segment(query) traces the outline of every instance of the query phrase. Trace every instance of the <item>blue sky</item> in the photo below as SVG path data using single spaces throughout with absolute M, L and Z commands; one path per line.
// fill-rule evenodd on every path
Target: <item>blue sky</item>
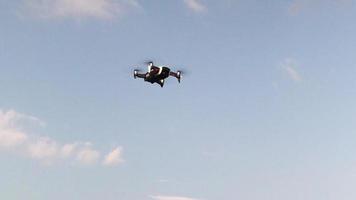
M 352 200 L 356 198 L 354 187 L 356 183 L 355 86 L 356 61 L 354 54 L 356 50 L 355 0 L 277 0 L 271 1 L 243 0 L 184 0 L 162 1 L 122 0 L 0 0 L 0 169 L 2 176 L 0 180 L 0 199 L 73 200 L 119 199 L 124 200 L 229 200 L 233 199 L 254 200 L 266 199 L 277 200 Z M 175 79 L 168 79 L 164 88 L 133 79 L 132 74 L 134 67 L 144 68 L 143 61 L 147 59 L 154 59 L 159 65 L 168 65 L 174 70 L 185 69 L 189 72 L 179 85 Z

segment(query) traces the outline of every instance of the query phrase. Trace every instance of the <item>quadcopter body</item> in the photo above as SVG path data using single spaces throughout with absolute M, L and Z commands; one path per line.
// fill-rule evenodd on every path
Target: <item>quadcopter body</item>
M 178 70 L 177 72 L 173 72 L 170 68 L 163 66 L 156 66 L 152 63 L 154 62 L 148 62 L 148 69 L 146 73 L 139 73 L 139 70 L 135 69 L 134 72 L 134 78 L 141 78 L 145 80 L 143 81 L 150 82 L 151 84 L 155 83 L 159 84 L 162 88 L 164 85 L 166 77 L 167 78 L 170 76 L 177 78 L 177 79 L 180 84 L 181 76 L 182 72 Z

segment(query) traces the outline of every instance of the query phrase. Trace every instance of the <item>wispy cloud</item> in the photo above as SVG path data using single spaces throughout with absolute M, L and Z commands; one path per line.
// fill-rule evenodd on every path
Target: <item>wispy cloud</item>
M 305 4 L 305 2 L 303 1 L 298 0 L 294 0 L 289 6 L 288 9 L 288 13 L 292 15 L 296 15 L 297 14 L 304 8 Z
M 194 12 L 199 13 L 207 11 L 207 7 L 203 4 L 202 4 L 200 0 L 184 0 L 185 5 L 186 3 L 187 8 L 188 8 Z
M 135 8 L 137 8 L 140 6 L 136 0 L 23 0 L 23 12 L 37 18 L 48 19 L 68 19 L 72 18 L 77 19 L 93 18 L 102 19 L 112 19 L 129 11 Z
M 16 152 L 32 159 L 37 160 L 42 163 L 47 165 L 62 161 L 76 162 L 85 165 L 90 165 L 98 163 L 99 160 L 102 159 L 100 151 L 94 148 L 90 142 L 75 142 L 63 144 L 49 137 L 44 137 L 27 130 L 26 125 L 36 125 L 43 126 L 44 124 L 42 121 L 34 117 L 16 112 L 12 110 L 8 111 L 4 111 L 0 110 L 0 150 L 3 152 Z M 123 161 L 122 154 L 122 148 L 118 147 L 110 152 L 103 162 L 108 162 L 104 165 L 116 165 Z
M 11 110 L 7 112 L 4 112 L 0 110 L 0 147 L 3 148 L 12 148 L 20 145 L 24 143 L 28 140 L 28 135 L 22 131 L 21 132 L 21 127 L 17 125 L 22 121 L 25 121 L 38 123 L 42 124 L 42 122 L 36 118 L 29 116 L 27 116 L 23 115 Z
M 81 162 L 81 163 L 88 164 L 93 164 L 97 162 L 100 156 L 100 152 L 94 149 L 93 149 L 89 146 L 90 147 L 86 147 L 79 150 L 77 154 L 77 160 Z
M 125 161 L 122 158 L 122 149 L 121 147 L 117 147 L 117 148 L 110 152 L 106 155 L 104 160 L 103 163 L 104 165 L 109 166 L 114 166 L 119 164 Z
M 284 69 L 289 76 L 293 81 L 298 82 L 302 81 L 302 78 L 298 71 L 295 69 L 297 68 L 296 61 L 292 59 L 288 58 L 283 61 L 281 65 L 282 69 Z
M 351 4 L 354 0 L 293 0 L 289 5 L 288 9 L 288 13 L 291 15 L 296 15 L 303 11 L 307 9 L 313 9 L 322 7 L 323 5 L 342 6 L 346 6 Z
M 167 179 L 161 179 L 157 180 L 159 183 L 166 183 L 171 182 Z
M 28 153 L 30 157 L 41 160 L 48 160 L 52 159 L 56 157 L 58 153 L 58 146 L 57 142 L 47 137 L 39 137 L 34 140 L 29 142 L 28 145 L 27 153 Z
M 152 199 L 157 200 L 199 200 L 197 199 L 188 197 L 174 196 L 164 196 L 158 195 L 156 196 L 150 196 Z
M 20 131 L 12 129 L 0 127 L 0 147 L 7 148 L 9 148 L 20 145 L 25 142 L 28 138 L 26 134 L 25 134 Z

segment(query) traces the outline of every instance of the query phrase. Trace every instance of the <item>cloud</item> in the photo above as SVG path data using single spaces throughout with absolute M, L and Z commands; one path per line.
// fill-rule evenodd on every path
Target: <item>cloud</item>
M 6 112 L 3 112 L 1 109 L 0 111 L 0 127 L 1 129 L 8 128 L 12 128 L 16 127 L 18 128 L 20 124 L 22 128 L 23 124 L 24 125 L 31 123 L 35 123 L 41 126 L 45 126 L 45 123 L 39 119 L 35 117 L 27 115 L 22 114 L 17 112 L 13 110 L 10 110 Z
M 166 183 L 171 182 L 167 179 L 159 179 L 158 182 L 161 183 Z
M 71 156 L 75 151 L 78 145 L 79 144 L 76 143 L 72 144 L 66 144 L 61 147 L 60 152 L 61 157 L 67 158 Z
M 34 17 L 38 18 L 47 19 L 56 19 L 67 18 L 82 19 L 87 18 L 108 19 L 112 19 L 129 11 L 135 8 L 137 8 L 140 6 L 136 0 L 23 0 L 23 8 L 24 12 L 29 14 Z
M 28 144 L 28 152 L 31 157 L 37 159 L 51 159 L 55 158 L 58 154 L 58 147 L 57 143 L 53 140 L 49 138 L 45 137 L 42 137 L 38 138 Z
M 30 131 L 25 127 L 37 125 L 43 126 L 44 122 L 34 117 L 16 112 L 12 110 L 4 112 L 5 111 L 0 110 L 0 150 L 3 152 L 13 152 L 20 153 L 29 158 L 39 161 L 39 162 L 47 165 L 62 161 L 75 162 L 86 165 L 96 164 L 101 158 L 102 160 L 100 151 L 93 148 L 91 142 L 75 142 L 62 144 L 59 142 L 49 137 L 45 137 L 30 133 Z M 122 147 L 115 149 L 106 156 L 103 165 L 109 165 L 111 166 L 120 164 L 122 160 Z
M 4 129 L 0 128 L 0 147 L 4 147 L 6 148 L 13 147 L 19 145 L 23 143 L 27 140 L 27 135 L 19 131 L 10 129 Z
M 285 59 L 285 60 L 282 64 L 282 68 L 286 71 L 289 76 L 293 81 L 298 82 L 302 81 L 302 77 L 301 76 L 296 69 L 296 62 L 292 59 Z
M 184 2 L 188 8 L 194 12 L 199 13 L 207 11 L 207 7 L 200 2 L 200 0 L 184 0 Z
M 100 153 L 96 150 L 92 149 L 89 147 L 82 149 L 78 152 L 77 156 L 77 160 L 84 164 L 95 164 L 98 160 L 100 156 Z
M 288 13 L 292 15 L 296 15 L 297 14 L 302 10 L 305 5 L 303 4 L 306 4 L 302 1 L 298 0 L 294 0 L 290 5 L 288 9 Z
M 198 200 L 198 199 L 186 197 L 174 196 L 163 196 L 157 195 L 159 196 L 150 196 L 152 199 L 157 200 Z
M 109 166 L 114 166 L 119 164 L 125 161 L 123 160 L 122 155 L 122 148 L 120 147 L 118 147 L 114 149 L 114 150 L 107 154 L 103 162 L 104 165 Z
M 30 116 L 26 116 L 19 114 L 12 110 L 8 111 L 9 112 L 4 112 L 0 110 L 0 147 L 5 148 L 10 148 L 23 144 L 28 138 L 28 136 L 22 131 L 21 131 L 19 127 L 14 127 L 21 121 L 27 120 L 30 121 L 34 121 L 38 122 L 39 120 L 35 118 Z
M 326 5 L 331 5 L 331 7 L 340 6 L 349 6 L 355 0 L 293 0 L 289 5 L 288 9 L 288 13 L 291 15 L 297 15 L 301 12 L 308 9 L 314 9 L 319 8 Z

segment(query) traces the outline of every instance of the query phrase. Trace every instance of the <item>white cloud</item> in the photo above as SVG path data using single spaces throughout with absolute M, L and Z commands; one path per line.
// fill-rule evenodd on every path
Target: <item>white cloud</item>
M 71 144 L 64 144 L 61 149 L 60 152 L 61 156 L 65 158 L 72 156 L 76 149 L 78 145 L 78 143 L 75 143 Z
M 100 156 L 100 153 L 96 150 L 94 150 L 89 147 L 82 149 L 78 152 L 77 157 L 77 159 L 80 163 L 85 164 L 95 164 L 98 160 Z
M 296 62 L 292 59 L 285 59 L 285 60 L 282 64 L 282 68 L 286 71 L 289 76 L 293 81 L 298 82 L 302 80 L 302 77 L 301 76 L 296 69 Z
M 207 11 L 207 7 L 200 2 L 200 0 L 184 0 L 185 3 L 188 8 L 194 12 L 197 12 L 198 13 Z
M 198 200 L 198 199 L 186 197 L 174 196 L 163 196 L 157 195 L 159 196 L 151 196 L 152 199 L 157 200 Z
M 19 131 L 11 129 L 4 129 L 0 128 L 0 147 L 3 147 L 8 148 L 13 147 L 19 145 L 23 143 L 27 140 L 27 135 Z
M 23 0 L 25 12 L 29 13 L 35 17 L 47 19 L 56 18 L 73 18 L 77 19 L 90 18 L 107 19 L 111 19 L 116 17 L 127 12 L 132 9 L 140 6 L 136 0 Z
M 0 128 L 18 128 L 24 124 L 29 123 L 33 123 L 41 125 L 39 126 L 43 126 L 46 124 L 37 118 L 32 116 L 22 114 L 14 111 L 15 110 L 10 110 L 6 112 L 0 110 Z
M 57 143 L 53 140 L 49 138 L 45 137 L 41 137 L 31 142 L 28 146 L 28 152 L 31 157 L 37 159 L 54 159 L 58 154 L 58 147 Z
M 124 161 L 122 157 L 122 148 L 120 147 L 118 147 L 116 148 L 105 156 L 105 158 L 103 162 L 104 165 L 109 166 L 114 166 L 119 164 L 123 162 Z
M 44 164 L 50 164 L 61 161 L 69 161 L 78 162 L 82 164 L 89 165 L 97 163 L 100 158 L 101 153 L 97 150 L 93 148 L 91 142 L 75 142 L 63 144 L 49 137 L 43 137 L 35 134 L 31 134 L 28 130 L 26 131 L 26 125 L 36 125 L 43 126 L 44 124 L 42 121 L 34 117 L 19 113 L 12 110 L 6 112 L 0 111 L 0 150 L 3 152 L 11 151 L 12 152 L 20 152 L 29 158 L 37 160 Z M 122 162 L 122 148 L 116 148 L 106 156 L 103 164 L 108 165 L 116 165 Z
M 24 143 L 28 138 L 28 136 L 16 126 L 21 121 L 27 120 L 34 121 L 38 122 L 39 120 L 35 118 L 30 116 L 26 116 L 19 114 L 12 110 L 5 112 L 4 112 L 0 110 L 0 147 L 7 148 L 15 147 L 16 146 Z

